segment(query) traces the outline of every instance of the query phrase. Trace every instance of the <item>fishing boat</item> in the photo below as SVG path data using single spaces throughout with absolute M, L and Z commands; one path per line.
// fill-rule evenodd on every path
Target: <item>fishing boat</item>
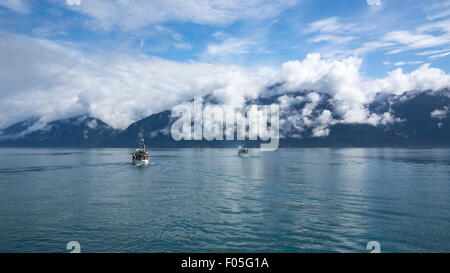
M 239 156 L 244 157 L 249 157 L 249 153 L 247 148 L 239 148 L 238 153 Z
M 132 163 L 135 165 L 147 165 L 149 162 L 149 154 L 147 151 L 146 144 L 145 146 L 144 139 L 140 139 L 139 146 L 132 155 Z

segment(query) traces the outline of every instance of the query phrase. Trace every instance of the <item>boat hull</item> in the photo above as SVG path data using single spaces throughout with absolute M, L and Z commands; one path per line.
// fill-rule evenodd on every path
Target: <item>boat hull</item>
M 137 160 L 133 159 L 132 162 L 133 165 L 137 165 L 140 166 L 147 165 L 149 164 L 149 160 Z
M 239 153 L 237 154 L 241 157 L 249 157 L 249 154 L 247 153 Z

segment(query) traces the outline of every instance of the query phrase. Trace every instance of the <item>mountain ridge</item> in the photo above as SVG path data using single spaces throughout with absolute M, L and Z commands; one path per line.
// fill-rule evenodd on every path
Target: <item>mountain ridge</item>
M 400 95 L 384 94 L 378 94 L 378 98 L 368 106 L 371 112 L 381 115 L 386 112 L 391 113 L 398 121 L 390 123 L 373 125 L 365 123 L 331 123 L 322 129 L 327 130 L 328 134 L 318 137 L 314 137 L 314 127 L 309 127 L 304 124 L 299 128 L 292 124 L 286 123 L 284 128 L 288 133 L 280 139 L 280 147 L 450 147 L 450 125 L 449 118 L 445 113 L 440 116 L 433 117 L 432 112 L 441 109 L 447 109 L 450 104 L 450 92 L 447 88 L 439 92 L 425 91 L 421 92 L 415 91 L 406 92 Z M 150 147 L 176 148 L 183 147 L 236 147 L 239 143 L 251 147 L 259 147 L 261 141 L 174 141 L 170 135 L 170 126 L 174 121 L 169 110 L 165 110 L 154 114 L 132 123 L 125 130 L 116 130 L 99 119 L 88 116 L 79 116 L 47 123 L 43 128 L 24 134 L 40 120 L 36 118 L 14 124 L 0 131 L 0 146 L 9 147 L 135 147 L 138 138 L 144 138 Z M 253 100 L 248 100 L 246 104 L 262 104 L 281 103 L 282 98 L 295 101 L 288 109 L 281 113 L 280 119 L 285 120 L 299 117 L 306 107 L 311 107 L 311 102 L 307 100 L 311 93 L 319 94 L 320 99 L 309 113 L 311 119 L 317 119 L 325 111 L 329 111 L 334 119 L 339 117 L 333 110 L 331 97 L 325 93 L 305 91 L 277 94 L 270 96 L 261 96 Z M 208 103 L 215 103 L 210 97 L 206 97 Z

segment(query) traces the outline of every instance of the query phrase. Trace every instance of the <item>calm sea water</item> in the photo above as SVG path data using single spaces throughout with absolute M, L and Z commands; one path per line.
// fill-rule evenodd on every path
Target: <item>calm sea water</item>
M 1 149 L 0 150 L 0 252 L 67 252 L 66 243 L 73 240 L 80 242 L 83 252 L 367 252 L 366 244 L 373 239 L 380 243 L 382 252 L 450 252 L 450 149 L 281 149 L 276 152 L 261 153 L 257 150 L 250 150 L 251 158 L 239 158 L 236 150 L 216 149 L 151 150 L 151 164 L 145 168 L 130 165 L 130 149 Z

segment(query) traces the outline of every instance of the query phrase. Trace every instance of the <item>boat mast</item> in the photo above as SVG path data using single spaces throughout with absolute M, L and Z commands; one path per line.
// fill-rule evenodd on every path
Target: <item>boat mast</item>
M 140 146 L 144 151 L 145 153 L 146 151 L 146 147 L 144 141 L 144 140 L 142 137 L 140 140 Z

